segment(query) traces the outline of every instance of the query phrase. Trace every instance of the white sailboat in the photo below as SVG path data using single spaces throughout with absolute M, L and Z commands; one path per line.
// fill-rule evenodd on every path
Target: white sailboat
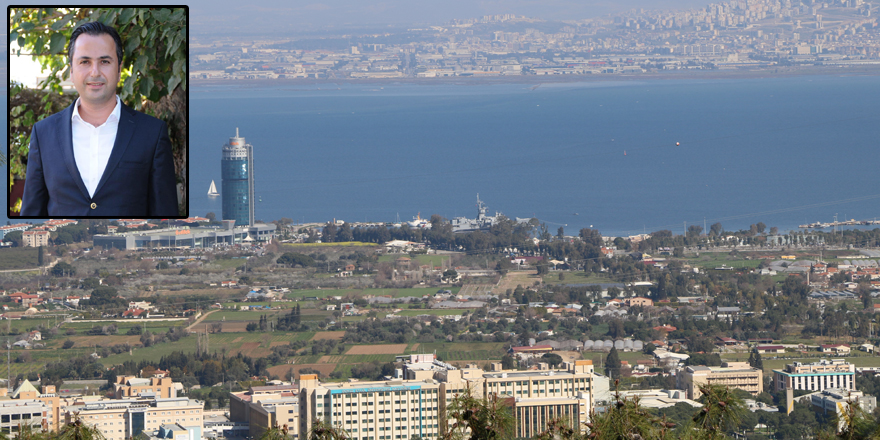
M 219 192 L 218 192 L 214 181 L 212 179 L 208 192 L 208 196 L 219 196 Z

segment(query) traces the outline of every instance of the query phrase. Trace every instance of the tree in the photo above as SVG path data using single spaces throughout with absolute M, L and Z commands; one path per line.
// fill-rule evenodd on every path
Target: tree
M 442 440 L 503 440 L 513 439 L 516 420 L 510 407 L 494 393 L 485 399 L 474 396 L 472 389 L 468 389 L 454 397 L 448 407 L 441 423 L 448 428 L 446 433 L 442 436 Z
M 205 217 L 206 218 L 207 218 L 209 222 L 213 223 L 216 219 L 216 214 L 213 212 L 208 212 Z
M 105 437 L 97 426 L 90 426 L 82 422 L 79 418 L 78 414 L 74 414 L 74 419 L 72 422 L 65 424 L 54 438 L 56 440 L 105 440 Z
M 43 246 L 39 246 L 38 249 L 38 265 L 43 267 L 44 263 L 44 250 Z
M 735 395 L 734 389 L 724 386 L 706 385 L 700 387 L 701 399 L 704 403 L 704 407 L 694 418 L 697 427 L 707 434 L 707 439 L 719 439 L 724 437 L 724 432 L 738 427 L 740 419 L 746 411 L 743 401 Z
M 442 275 L 442 280 L 445 281 L 450 282 L 455 281 L 458 277 L 458 272 L 453 269 L 449 269 L 445 271 L 444 271 Z
M 254 332 L 258 330 L 258 326 L 257 323 L 251 322 L 249 322 L 246 326 L 246 331 L 249 332 Z
M 715 236 L 717 236 L 716 237 L 721 235 L 723 231 L 723 227 L 721 223 L 720 222 L 716 223 L 715 223 L 710 226 L 710 235 Z
M 76 343 L 72 340 L 68 339 L 62 344 L 62 349 L 68 349 L 72 348 L 75 344 Z
M 591 414 L 591 422 L 586 424 L 590 431 L 590 439 L 597 440 L 644 439 L 671 439 L 670 431 L 675 425 L 653 415 L 640 406 L 637 399 L 628 399 L 621 397 L 619 390 L 614 393 L 614 401 L 605 412 Z M 615 388 L 619 388 L 619 381 L 614 381 Z
M 144 331 L 141 335 L 139 339 L 141 343 L 142 343 L 144 347 L 150 347 L 153 343 L 153 336 L 151 332 L 147 330 L 148 331 Z
M 157 270 L 161 270 L 168 269 L 170 266 L 168 262 L 166 261 L 161 261 L 157 264 L 156 268 Z
M 856 293 L 862 302 L 863 307 L 868 311 L 873 312 L 873 306 L 874 302 L 871 293 L 871 287 L 870 282 L 866 277 L 859 282 L 856 289 Z
M 345 440 L 349 439 L 348 434 L 341 428 L 334 427 L 320 420 L 316 420 L 308 434 L 308 440 Z M 276 440 L 271 438 L 266 440 Z M 264 440 L 262 436 L 260 440 Z
M 313 258 L 307 255 L 302 254 L 298 253 L 288 252 L 283 254 L 276 261 L 277 264 L 281 264 L 292 268 L 298 265 L 304 267 L 310 267 L 315 265 L 315 262 Z
M 59 277 L 68 276 L 72 276 L 76 274 L 76 268 L 69 264 L 65 262 L 59 262 L 53 267 L 51 272 L 53 276 Z
M 10 10 L 9 25 L 10 41 L 17 41 L 20 48 L 15 55 L 30 53 L 47 71 L 47 79 L 40 84 L 41 88 L 52 92 L 45 96 L 62 93 L 61 82 L 69 78 L 70 70 L 65 47 L 74 28 L 84 22 L 99 21 L 116 29 L 123 42 L 123 48 L 121 87 L 117 85 L 117 91 L 122 101 L 135 109 L 154 115 L 168 124 L 177 181 L 179 209 L 181 214 L 186 212 L 187 175 L 186 170 L 187 144 L 186 98 L 187 34 L 186 14 L 183 8 L 14 8 Z M 30 140 L 28 135 L 17 135 L 9 139 L 10 165 L 16 163 L 16 172 L 21 172 L 26 159 Z M 36 116 L 38 108 L 15 107 L 9 111 L 18 116 L 9 123 L 27 134 L 34 123 L 50 114 L 45 112 Z
M 559 365 L 562 364 L 563 360 L 559 354 L 551 353 L 546 353 L 540 358 L 545 362 L 549 364 L 550 366 L 554 368 Z
M 19 247 L 23 246 L 23 236 L 22 231 L 12 231 L 4 235 L 3 241 L 6 242 L 13 243 L 13 247 Z
M 612 347 L 606 359 L 605 365 L 605 369 L 606 373 L 610 378 L 615 379 L 620 378 L 621 362 L 616 347 Z
M 508 354 L 506 354 L 501 358 L 502 369 L 506 370 L 513 369 L 514 367 L 514 358 Z

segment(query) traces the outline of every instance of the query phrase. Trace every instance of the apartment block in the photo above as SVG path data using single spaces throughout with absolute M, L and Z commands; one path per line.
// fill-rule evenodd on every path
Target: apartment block
M 511 406 L 517 418 L 517 437 L 532 437 L 544 431 L 548 421 L 558 418 L 568 421 L 573 428 L 583 431 L 593 403 L 591 391 L 596 380 L 591 361 L 577 361 L 564 364 L 562 369 L 550 369 L 544 363 L 539 370 L 503 370 L 500 364 L 493 364 L 492 371 L 485 371 L 472 365 L 466 368 L 459 368 L 436 360 L 433 355 L 412 355 L 408 363 L 389 380 L 364 382 L 355 380 L 341 383 L 321 383 L 316 375 L 301 375 L 299 383 L 299 435 L 304 436 L 318 420 L 345 429 L 356 440 L 406 440 L 415 435 L 425 439 L 438 438 L 446 431 L 441 418 L 455 397 L 468 391 L 481 398 L 487 398 L 493 395 L 506 400 Z M 249 419 L 252 425 L 257 421 L 262 425 L 268 418 L 255 412 L 259 410 L 252 404 Z
M 744 390 L 755 396 L 763 392 L 763 370 L 751 367 L 747 362 L 726 362 L 720 367 L 694 366 L 688 366 L 679 370 L 676 375 L 676 385 L 678 389 L 685 390 L 688 399 L 695 400 L 702 396 L 699 386 L 712 385 L 720 385 Z
M 5 401 L 0 401 L 0 431 L 6 438 L 12 438 L 20 431 L 22 426 L 29 425 L 36 433 L 43 429 L 46 417 L 48 412 L 45 404 L 36 400 L 7 400 Z
M 41 404 L 45 407 L 39 422 L 41 429 L 48 431 L 57 431 L 61 424 L 60 399 L 56 392 L 55 386 L 50 385 L 44 386 L 39 390 L 32 384 L 28 380 L 24 380 L 9 396 L 7 388 L 0 388 L 0 399 L 10 399 L 9 406 L 26 406 L 32 404 Z M 10 425 L 6 425 L 6 417 L 4 416 L 0 424 L 5 427 L 17 426 L 21 419 L 17 419 L 18 421 L 9 420 Z
M 434 379 L 416 380 L 397 379 L 385 381 L 367 382 L 354 381 L 339 383 L 321 383 L 316 375 L 301 375 L 300 380 L 300 433 L 308 433 L 316 420 L 341 428 L 348 432 L 353 440 L 406 440 L 416 435 L 424 439 L 437 438 L 440 432 L 440 403 L 443 398 L 439 383 Z
M 110 399 L 94 396 L 86 396 L 73 399 L 63 406 L 66 423 L 78 417 L 83 423 L 99 429 L 107 440 L 123 440 L 145 433 L 149 435 L 159 430 L 164 425 L 177 424 L 187 429 L 192 439 L 200 439 L 202 435 L 204 402 L 187 398 L 119 399 Z
M 787 364 L 783 370 L 773 370 L 774 377 L 773 382 L 775 390 L 780 391 L 789 389 L 796 390 L 821 391 L 831 388 L 849 390 L 855 390 L 855 366 L 842 359 L 833 359 L 831 360 L 822 360 L 818 362 L 807 364 L 796 362 L 792 364 Z
M 33 247 L 48 246 L 48 241 L 50 237 L 50 231 L 23 231 L 22 234 L 23 245 L 26 247 Z

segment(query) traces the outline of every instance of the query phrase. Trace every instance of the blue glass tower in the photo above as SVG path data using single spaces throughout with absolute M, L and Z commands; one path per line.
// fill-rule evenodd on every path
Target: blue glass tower
M 253 225 L 255 221 L 254 212 L 254 185 L 253 162 L 253 147 L 245 142 L 245 138 L 239 136 L 238 128 L 236 128 L 236 135 L 229 138 L 229 142 L 223 146 L 221 166 L 222 186 L 222 220 L 235 220 L 235 225 Z

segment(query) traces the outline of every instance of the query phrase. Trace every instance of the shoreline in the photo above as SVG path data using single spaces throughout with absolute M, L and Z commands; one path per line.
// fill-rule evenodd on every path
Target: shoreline
M 594 82 L 627 82 L 650 81 L 687 80 L 754 79 L 771 78 L 786 78 L 808 76 L 880 76 L 880 67 L 860 67 L 851 68 L 833 67 L 782 68 L 751 70 L 686 70 L 658 73 L 619 74 L 561 75 L 544 76 L 528 75 L 494 76 L 488 77 L 394 78 L 316 78 L 254 79 L 189 79 L 190 85 L 201 86 L 211 86 L 235 84 L 244 88 L 271 85 L 282 85 L 367 84 L 446 85 L 482 85 L 525 84 L 538 85 L 546 83 L 560 84 Z

